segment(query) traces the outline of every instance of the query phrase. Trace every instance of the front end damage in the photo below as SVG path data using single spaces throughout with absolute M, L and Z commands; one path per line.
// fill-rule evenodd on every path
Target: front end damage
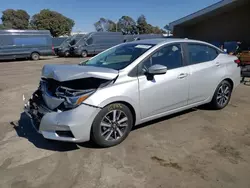
M 84 104 L 84 100 L 89 97 L 99 89 L 113 83 L 115 78 L 110 79 L 98 77 L 89 77 L 85 75 L 87 77 L 70 80 L 64 79 L 63 81 L 59 81 L 58 76 L 55 71 L 53 73 L 54 77 L 42 77 L 38 89 L 33 93 L 31 97 L 25 105 L 24 110 L 29 117 L 34 128 L 46 138 L 48 139 L 73 142 L 81 142 L 88 141 L 90 137 L 90 132 L 92 123 L 95 117 L 101 109 L 98 107 L 87 104 Z

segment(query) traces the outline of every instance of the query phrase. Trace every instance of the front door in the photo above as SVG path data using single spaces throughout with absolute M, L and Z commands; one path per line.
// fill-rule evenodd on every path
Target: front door
M 140 108 L 141 114 L 142 119 L 148 118 L 162 114 L 169 111 L 183 107 L 187 105 L 188 95 L 189 81 L 188 79 L 189 71 L 188 67 L 184 66 L 182 48 L 180 44 L 173 44 L 162 47 L 154 53 L 139 66 L 139 69 L 146 69 L 153 65 L 158 64 L 166 66 L 168 70 L 167 70 L 166 74 L 160 75 L 154 75 L 153 79 L 149 79 L 144 74 L 140 75 L 140 70 L 139 71 L 138 81 L 139 81 L 140 104 Z

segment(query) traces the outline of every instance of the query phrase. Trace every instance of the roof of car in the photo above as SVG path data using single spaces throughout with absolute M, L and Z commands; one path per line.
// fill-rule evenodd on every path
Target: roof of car
M 142 44 L 150 44 L 155 45 L 163 43 L 174 42 L 195 42 L 204 43 L 204 42 L 196 40 L 185 39 L 181 38 L 157 38 L 153 39 L 147 39 L 139 40 L 131 42 L 129 43 Z

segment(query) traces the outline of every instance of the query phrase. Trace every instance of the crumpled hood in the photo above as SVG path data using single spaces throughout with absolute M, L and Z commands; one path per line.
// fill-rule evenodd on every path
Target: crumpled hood
M 42 77 L 49 78 L 56 80 L 60 82 L 78 79 L 93 77 L 102 79 L 111 80 L 115 79 L 118 75 L 118 71 L 113 69 L 106 68 L 100 67 L 87 66 L 77 65 L 57 65 L 49 64 L 44 66 L 42 70 Z

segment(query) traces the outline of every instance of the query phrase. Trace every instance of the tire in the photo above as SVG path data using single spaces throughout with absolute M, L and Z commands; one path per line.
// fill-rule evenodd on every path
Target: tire
M 70 54 L 69 51 L 67 51 L 64 53 L 64 57 L 69 57 Z
M 31 59 L 36 61 L 40 59 L 40 57 L 39 53 L 35 52 L 34 51 L 31 55 Z
M 127 137 L 130 132 L 133 125 L 133 118 L 132 114 L 130 110 L 126 105 L 119 103 L 113 103 L 103 108 L 95 118 L 92 125 L 91 134 L 91 140 L 100 147 L 109 147 L 114 146 L 120 143 Z M 114 113 L 116 118 L 114 120 Z
M 86 58 L 88 55 L 87 50 L 86 52 L 85 50 L 81 52 L 81 57 L 82 57 Z
M 210 104 L 210 106 L 212 109 L 219 110 L 225 108 L 228 104 L 230 100 L 232 91 L 232 85 L 227 81 L 225 80 L 221 82 L 216 89 L 215 93 L 214 94 L 213 98 Z

